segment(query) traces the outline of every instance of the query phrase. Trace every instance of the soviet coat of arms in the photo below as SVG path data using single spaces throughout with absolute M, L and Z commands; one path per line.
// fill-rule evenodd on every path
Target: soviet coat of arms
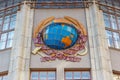
M 85 44 L 87 40 L 87 34 L 85 29 L 84 26 L 75 19 L 68 16 L 63 17 L 65 18 L 60 18 L 50 17 L 40 22 L 38 26 L 35 28 L 33 36 L 34 43 L 36 48 L 31 52 L 34 54 L 39 54 L 41 57 L 41 61 L 43 62 L 56 60 L 56 59 L 69 61 L 74 62 L 78 62 L 82 59 L 78 56 L 82 56 L 86 54 L 87 52 L 87 47 L 86 49 Z

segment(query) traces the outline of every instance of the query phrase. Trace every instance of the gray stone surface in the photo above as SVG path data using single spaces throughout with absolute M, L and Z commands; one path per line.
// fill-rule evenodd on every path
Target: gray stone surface
M 11 52 L 10 66 L 8 76 L 9 74 L 8 79 L 11 80 L 29 80 L 30 76 L 30 72 L 29 65 L 30 61 L 31 45 L 32 35 L 33 15 L 33 11 L 34 10 L 30 9 L 30 7 L 25 4 L 24 4 L 21 9 L 22 10 L 18 11 L 17 16 L 17 20 L 16 25 L 17 23 L 15 30 L 15 36 L 13 44 L 12 53 Z
M 91 5 L 89 6 L 91 7 L 84 9 L 86 10 L 82 9 L 36 9 L 35 11 L 32 9 L 30 9 L 30 6 L 25 4 L 23 5 L 22 6 L 20 11 L 18 11 L 17 16 L 17 20 L 15 30 L 15 35 L 12 49 L 7 50 L 5 51 L 1 51 L 0 54 L 0 73 L 3 72 L 8 71 L 8 80 L 30 80 L 30 69 L 37 69 L 39 70 L 45 68 L 43 69 L 48 69 L 53 68 L 51 69 L 56 69 L 57 74 L 57 80 L 64 80 L 64 70 L 67 69 L 83 69 L 83 68 L 87 69 L 91 69 L 92 80 L 113 80 L 112 74 L 113 74 L 112 70 L 119 71 L 120 71 L 120 62 L 119 64 L 120 56 L 120 51 L 112 50 L 113 49 L 108 49 L 107 39 L 105 34 L 105 30 L 103 18 L 102 11 L 98 9 L 97 5 L 95 3 Z M 48 18 L 46 17 L 54 16 L 57 18 L 66 16 L 66 15 L 74 18 L 81 22 L 85 27 L 87 29 L 88 35 L 88 41 L 86 45 L 88 48 L 88 54 L 84 56 L 81 56 L 82 60 L 79 62 L 69 62 L 62 60 L 58 60 L 51 62 L 40 62 L 40 56 L 31 54 L 31 51 L 35 48 L 34 44 L 32 40 L 32 34 L 34 29 L 38 24 L 41 20 Z
M 11 55 L 10 57 L 11 51 L 11 49 L 6 50 L 2 51 L 0 53 L 0 73 L 8 71 L 9 67 L 9 63 L 10 59 Z
M 108 51 L 108 47 L 106 43 L 107 43 L 105 34 L 105 30 L 104 26 L 102 13 L 98 8 L 96 4 L 93 4 L 93 5 L 88 8 L 90 9 L 86 9 L 86 15 L 88 27 L 87 30 L 88 30 L 89 42 L 90 58 L 91 64 L 91 68 L 92 80 L 113 80 L 112 73 L 112 69 L 111 65 L 110 54 L 107 53 L 109 53 Z

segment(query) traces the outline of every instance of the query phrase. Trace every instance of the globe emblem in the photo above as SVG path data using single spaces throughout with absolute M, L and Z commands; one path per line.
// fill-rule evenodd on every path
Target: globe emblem
M 76 42 L 78 38 L 78 34 L 77 30 L 73 25 L 64 23 L 54 23 L 54 22 L 50 24 L 45 27 L 42 32 L 42 36 L 44 44 L 50 48 L 58 50 L 62 50 L 72 47 Z
M 77 20 L 73 18 L 68 16 L 64 16 L 64 18 L 55 18 L 54 16 L 50 16 L 52 17 L 47 18 L 39 23 L 37 27 L 34 30 L 33 37 L 34 43 L 36 48 L 31 52 L 34 54 L 39 54 L 41 57 L 41 62 L 52 61 L 56 60 L 56 59 L 69 61 L 74 62 L 80 62 L 81 60 L 81 58 L 77 56 L 81 56 L 86 55 L 88 50 L 87 49 L 85 45 L 85 44 L 87 40 L 87 33 L 83 25 L 77 21 Z

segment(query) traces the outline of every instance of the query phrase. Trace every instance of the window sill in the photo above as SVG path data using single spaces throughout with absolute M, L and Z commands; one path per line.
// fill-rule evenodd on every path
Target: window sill
M 13 48 L 11 47 L 9 48 L 1 49 L 0 52 L 8 50 L 11 50 Z
M 112 47 L 109 47 L 109 49 L 120 51 L 120 49 Z
M 105 29 L 110 31 L 119 33 L 120 30 L 118 29 L 114 29 L 107 27 L 105 27 Z
M 8 74 L 8 71 L 3 71 L 5 72 L 0 72 L 0 76 L 3 76 Z

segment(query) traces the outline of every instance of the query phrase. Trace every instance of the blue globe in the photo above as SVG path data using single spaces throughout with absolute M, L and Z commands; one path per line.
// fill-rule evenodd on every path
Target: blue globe
M 45 29 L 43 29 L 42 35 L 44 44 L 49 47 L 53 49 L 59 50 L 63 50 L 71 47 L 75 44 L 78 38 L 78 34 L 77 30 L 73 25 L 62 23 L 52 23 L 48 25 L 48 27 L 47 25 Z

